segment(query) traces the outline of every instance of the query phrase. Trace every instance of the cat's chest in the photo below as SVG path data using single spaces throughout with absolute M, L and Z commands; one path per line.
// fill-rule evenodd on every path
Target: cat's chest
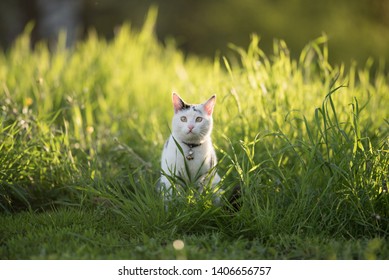
M 181 145 L 182 153 L 178 147 L 176 153 L 177 157 L 175 158 L 179 159 L 180 163 L 181 164 L 185 164 L 192 168 L 193 169 L 197 169 L 206 162 L 208 158 L 210 153 L 208 145 L 206 143 L 198 146 Z
M 190 176 L 189 177 L 195 180 L 195 181 L 209 170 L 210 167 L 209 164 L 211 154 L 207 147 L 197 147 L 193 148 L 185 147 L 183 150 L 184 155 L 183 157 L 179 151 L 178 155 L 178 159 L 177 166 L 180 171 L 182 175 L 189 172 Z
M 210 162 L 212 159 L 212 154 L 213 150 L 211 141 L 206 141 L 200 145 L 189 145 L 182 143 L 179 144 L 179 146 L 173 141 L 169 141 L 169 142 L 164 152 L 162 163 L 163 167 L 166 164 L 167 169 L 179 171 L 183 175 L 189 171 L 191 179 L 198 176 L 196 175 L 201 175 L 207 172 L 210 167 Z

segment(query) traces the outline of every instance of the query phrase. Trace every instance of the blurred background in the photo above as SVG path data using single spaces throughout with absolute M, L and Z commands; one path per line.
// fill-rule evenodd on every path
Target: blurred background
M 260 47 L 270 56 L 274 39 L 285 40 L 293 57 L 297 57 L 305 44 L 325 33 L 329 37 L 330 61 L 337 64 L 341 62 L 348 64 L 354 59 L 362 67 L 369 57 L 383 61 L 389 61 L 389 0 L 218 0 L 166 0 L 160 1 L 137 0 L 0 0 L 0 47 L 6 51 L 29 22 L 33 22 L 32 41 L 46 40 L 53 46 L 60 30 L 67 30 L 67 45 L 71 46 L 78 40 L 82 40 L 91 29 L 108 39 L 114 36 L 116 27 L 130 22 L 132 27 L 141 28 L 150 5 L 158 6 L 158 17 L 156 33 L 161 42 L 173 38 L 180 49 L 187 53 L 192 53 L 203 56 L 213 57 L 217 51 L 228 53 L 228 42 L 245 48 L 250 40 L 250 34 L 255 33 L 261 37 Z

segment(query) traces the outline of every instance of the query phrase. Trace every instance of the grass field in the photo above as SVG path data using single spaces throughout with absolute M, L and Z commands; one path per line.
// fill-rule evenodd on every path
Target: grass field
M 291 59 L 285 42 L 275 41 L 273 54 L 261 52 L 259 38 L 253 34 L 251 44 L 246 48 L 231 46 L 237 52 L 235 57 L 218 56 L 213 61 L 193 56 L 186 57 L 170 42 L 159 44 L 153 34 L 155 13 L 152 9 L 141 31 L 133 31 L 129 25 L 121 27 L 113 41 L 107 42 L 92 33 L 85 42 L 80 42 L 73 50 L 65 49 L 61 37 L 56 51 L 50 52 L 43 43 L 31 51 L 28 31 L 18 39 L 13 48 L 0 57 L 0 259 L 300 259 L 389 259 L 389 197 L 387 184 L 389 175 L 389 125 L 388 121 L 389 93 L 388 75 L 380 70 L 372 73 L 370 60 L 366 65 L 346 67 L 329 65 L 326 38 L 319 38 L 307 44 L 296 61 Z M 214 207 L 207 196 L 198 198 L 196 202 L 176 198 L 167 212 L 155 189 L 159 176 L 160 155 L 165 140 L 169 135 L 172 113 L 171 94 L 175 90 L 186 100 L 197 104 L 216 93 L 213 140 L 219 159 L 219 170 L 227 198 L 235 186 L 239 185 L 242 191 L 238 211 L 226 201 L 223 207 Z M 173 246 L 174 240 L 183 240 L 185 247 L 180 250 Z

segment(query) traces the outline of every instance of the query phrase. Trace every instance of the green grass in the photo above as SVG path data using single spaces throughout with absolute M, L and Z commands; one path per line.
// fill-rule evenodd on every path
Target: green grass
M 168 231 L 161 231 L 160 234 L 150 235 L 143 233 L 135 235 L 129 233 L 125 219 L 105 211 L 94 211 L 82 209 L 62 209 L 58 211 L 47 213 L 20 213 L 10 216 L 1 218 L 1 222 L 7 224 L 7 229 L 1 229 L 1 242 L 0 253 L 3 259 L 132 259 L 295 259 L 385 259 L 389 250 L 388 242 L 382 238 L 354 240 L 339 240 L 329 239 L 323 236 L 309 237 L 304 237 L 293 235 L 274 235 L 264 240 L 258 239 L 234 238 L 220 231 L 206 232 L 199 234 L 186 234 L 179 236 L 183 240 L 185 245 L 183 250 L 174 249 L 173 243 L 178 236 L 171 235 Z
M 61 37 L 57 49 L 51 54 L 43 43 L 31 51 L 28 30 L 8 53 L 0 53 L 0 258 L 5 259 L 102 259 L 110 258 L 171 259 L 179 258 L 198 259 L 216 258 L 229 259 L 259 258 L 280 259 L 389 259 L 388 237 L 389 230 L 388 157 L 389 133 L 388 119 L 389 97 L 388 75 L 381 71 L 372 73 L 369 66 L 347 68 L 329 65 L 326 38 L 317 38 L 303 49 L 298 60 L 291 59 L 286 44 L 281 41 L 274 43 L 274 51 L 269 56 L 263 53 L 257 36 L 252 35 L 252 42 L 247 49 L 234 46 L 236 57 L 216 57 L 213 61 L 193 56 L 186 57 L 176 49 L 172 42 L 158 43 L 152 32 L 156 14 L 152 9 L 142 30 L 136 31 L 123 25 L 113 41 L 107 42 L 91 33 L 89 39 L 78 44 L 73 50 L 65 49 Z M 240 209 L 236 211 L 227 201 L 222 208 L 213 207 L 208 196 L 201 197 L 197 201 L 174 199 L 167 212 L 155 189 L 159 176 L 159 159 L 164 142 L 168 135 L 172 115 L 171 92 L 176 91 L 191 102 L 200 102 L 216 92 L 213 139 L 219 159 L 219 172 L 223 177 L 222 185 L 228 195 L 237 184 L 241 187 Z M 175 239 L 184 239 L 185 249 L 179 252 L 171 246 Z

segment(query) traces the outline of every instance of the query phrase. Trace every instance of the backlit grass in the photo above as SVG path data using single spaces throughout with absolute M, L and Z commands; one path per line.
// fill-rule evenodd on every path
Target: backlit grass
M 236 57 L 216 57 L 213 61 L 193 56 L 186 57 L 170 42 L 158 43 L 152 32 L 156 14 L 152 9 L 141 31 L 133 31 L 129 25 L 122 26 L 113 41 L 108 42 L 91 33 L 88 39 L 72 49 L 64 49 L 61 39 L 56 50 L 50 53 L 44 43 L 31 50 L 28 30 L 8 53 L 0 53 L 0 185 L 1 231 L 0 254 L 2 258 L 176 258 L 176 252 L 169 246 L 174 239 L 182 239 L 194 244 L 184 257 L 191 258 L 388 258 L 389 252 L 386 245 L 389 228 L 388 163 L 388 122 L 389 92 L 388 76 L 382 71 L 371 73 L 369 65 L 349 68 L 329 65 L 325 36 L 310 42 L 302 51 L 298 60 L 291 59 L 285 42 L 275 41 L 273 54 L 262 53 L 258 36 L 254 35 L 247 49 L 230 45 L 235 51 Z M 216 93 L 213 140 L 219 159 L 219 172 L 223 177 L 222 186 L 228 196 L 236 185 L 241 187 L 240 209 L 236 210 L 226 201 L 221 208 L 213 207 L 206 196 L 191 204 L 176 199 L 167 212 L 155 189 L 159 176 L 160 156 L 164 142 L 169 135 L 172 113 L 171 94 L 175 90 L 186 100 L 196 103 Z M 78 247 L 80 241 L 84 246 L 78 251 L 68 251 L 62 244 Z M 88 226 L 71 222 L 73 215 L 88 222 Z M 43 241 L 55 231 L 53 242 Z

